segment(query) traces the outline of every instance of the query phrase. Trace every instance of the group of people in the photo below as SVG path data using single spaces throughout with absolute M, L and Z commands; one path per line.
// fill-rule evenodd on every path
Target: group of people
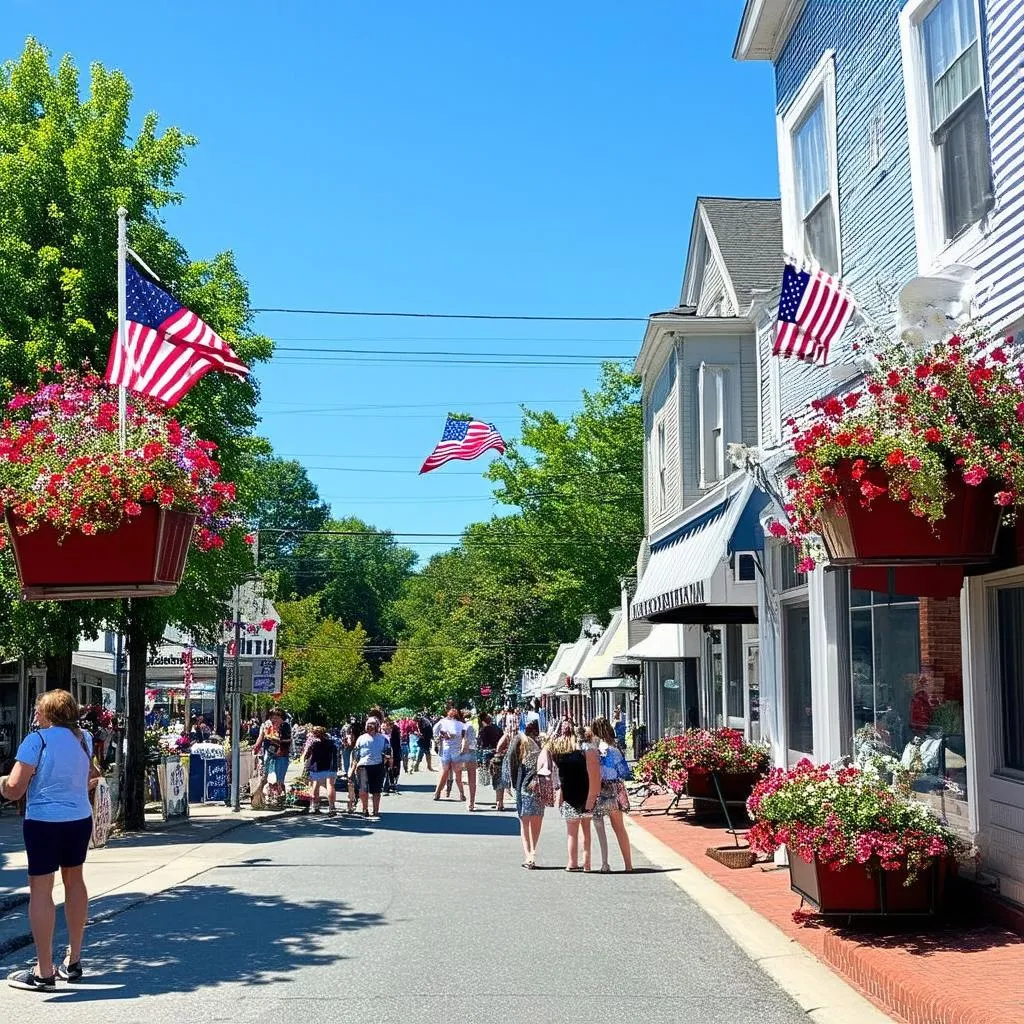
M 548 807 L 556 807 L 566 825 L 567 853 L 566 872 L 592 871 L 592 831 L 596 831 L 601 858 L 600 873 L 611 871 L 606 823 L 611 826 L 627 873 L 632 871 L 631 851 L 623 815 L 629 812 L 629 798 L 624 783 L 633 777 L 612 723 L 606 717 L 598 717 L 588 726 L 576 725 L 568 716 L 556 723 L 547 736 L 542 735 L 539 715 L 530 713 L 522 731 L 507 730 L 497 749 L 504 785 L 515 794 L 524 859 L 523 868 L 534 869 L 537 865 L 537 848 L 545 813 Z

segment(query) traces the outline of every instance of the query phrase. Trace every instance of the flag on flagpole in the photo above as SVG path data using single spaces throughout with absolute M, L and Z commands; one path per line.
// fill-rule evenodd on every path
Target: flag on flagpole
M 784 270 L 780 299 L 774 354 L 783 357 L 794 357 L 812 363 L 827 364 L 831 344 L 841 336 L 856 307 L 854 297 L 839 281 L 817 266 L 809 268 L 799 267 L 792 261 L 787 261 Z
M 129 388 L 172 406 L 207 372 L 220 371 L 244 378 L 250 372 L 226 342 L 202 320 L 129 263 L 125 268 L 126 284 L 126 337 L 122 340 L 118 331 L 113 337 L 106 374 L 109 383 Z
M 429 472 L 452 460 L 473 460 L 488 450 L 495 450 L 501 453 L 505 453 L 505 445 L 502 437 L 493 424 L 475 420 L 465 420 L 449 416 L 441 440 L 421 467 L 420 474 Z

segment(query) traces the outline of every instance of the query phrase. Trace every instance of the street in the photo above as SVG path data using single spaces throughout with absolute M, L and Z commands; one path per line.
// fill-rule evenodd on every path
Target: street
M 182 1020 L 324 1020 L 370 1024 L 407 1018 L 428 1023 L 462 1018 L 487 1024 L 513 1019 L 534 1023 L 590 1021 L 605 1015 L 623 1021 L 765 1022 L 785 1024 L 807 1018 L 666 874 L 639 856 L 634 876 L 565 874 L 562 823 L 549 811 L 542 840 L 541 871 L 523 871 L 516 815 L 485 810 L 470 816 L 458 802 L 431 802 L 421 774 L 418 783 L 385 800 L 379 824 L 353 818 L 295 817 L 240 828 L 208 846 L 191 879 L 89 929 L 86 938 L 86 981 L 48 998 L 5 990 L 4 1002 L 23 1024 L 52 1020 L 52 1002 L 73 1006 L 75 1022 Z M 26 948 L 5 961 L 5 969 L 31 959 Z M 102 897 L 92 905 L 93 916 L 104 912 Z

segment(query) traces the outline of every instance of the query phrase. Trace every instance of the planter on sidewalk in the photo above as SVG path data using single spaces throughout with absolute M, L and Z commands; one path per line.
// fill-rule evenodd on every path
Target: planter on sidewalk
M 721 798 L 730 803 L 745 803 L 750 796 L 754 787 L 764 774 L 760 772 L 742 772 L 736 773 L 703 771 L 698 769 L 691 769 L 687 774 L 685 792 L 688 797 L 697 800 L 719 802 L 719 789 L 721 793 Z M 717 774 L 718 790 L 714 787 Z
M 908 869 L 883 870 L 877 861 L 867 864 L 849 864 L 837 868 L 823 865 L 816 854 L 809 863 L 794 852 L 788 851 L 791 889 L 816 908 L 821 915 L 860 916 L 904 915 L 911 916 L 924 916 L 937 914 L 943 908 L 947 883 L 955 872 L 957 864 L 949 858 L 942 858 L 921 870 L 908 885 Z

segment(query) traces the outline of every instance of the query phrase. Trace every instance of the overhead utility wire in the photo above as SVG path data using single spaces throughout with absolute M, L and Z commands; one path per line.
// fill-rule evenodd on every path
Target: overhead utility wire
M 313 308 L 271 307 L 252 307 L 252 313 L 263 313 L 314 315 L 324 315 L 348 317 L 387 317 L 425 319 L 542 322 L 644 323 L 648 322 L 648 317 L 627 316 L 580 316 L 442 313 L 399 311 L 367 311 Z
M 632 359 L 636 357 L 628 354 L 598 355 L 590 353 L 565 353 L 519 352 L 514 351 L 496 352 L 437 350 L 318 347 L 305 346 L 275 345 L 274 352 L 283 352 L 368 355 L 379 356 L 465 357 L 469 355 L 476 357 L 499 358 L 534 358 L 546 360 L 555 359 L 612 361 Z

